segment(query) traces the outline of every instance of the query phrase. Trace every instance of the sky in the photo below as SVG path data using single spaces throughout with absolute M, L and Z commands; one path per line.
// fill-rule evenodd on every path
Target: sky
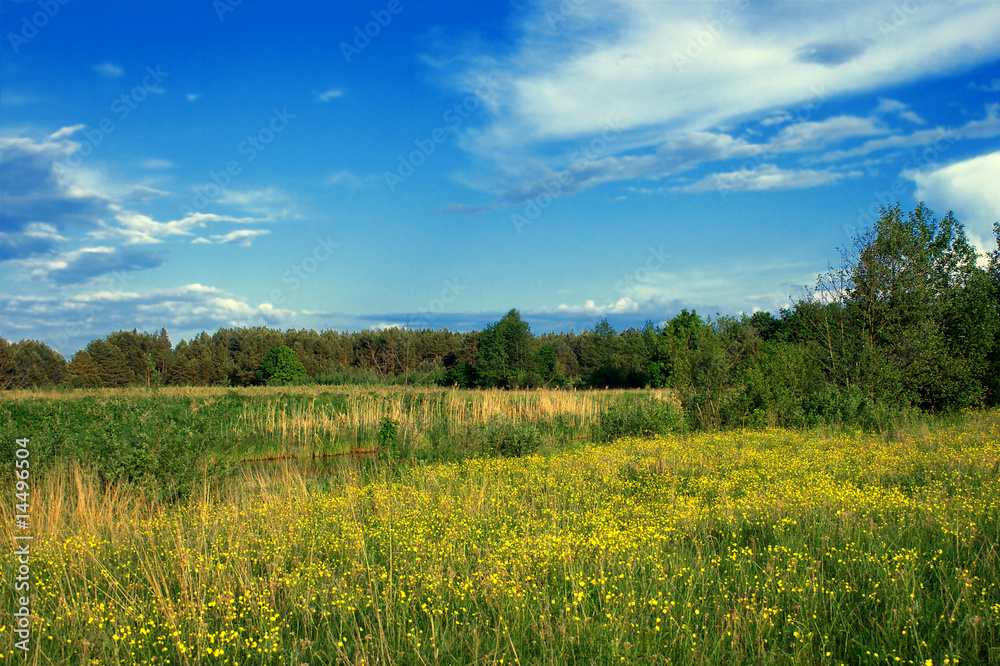
M 926 203 L 939 217 L 952 210 L 982 251 L 994 246 L 992 226 L 1000 217 L 1000 8 L 997 2 L 643 2 L 615 0 L 540 2 L 173 0 L 166 2 L 50 0 L 0 0 L 0 335 L 9 340 L 38 339 L 67 356 L 115 330 L 168 331 L 172 342 L 231 326 L 352 330 L 387 327 L 481 329 L 515 307 L 536 333 L 588 329 L 605 316 L 617 329 L 665 321 L 685 307 L 711 317 L 790 307 L 857 232 L 875 223 L 880 205 Z

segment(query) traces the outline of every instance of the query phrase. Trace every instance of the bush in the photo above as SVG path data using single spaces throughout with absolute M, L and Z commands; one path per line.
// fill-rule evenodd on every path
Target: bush
M 383 458 L 388 458 L 399 461 L 410 456 L 412 451 L 405 447 L 399 435 L 399 422 L 386 416 L 381 420 L 377 434 L 377 441 L 379 450 L 378 455 Z
M 848 389 L 838 389 L 831 387 L 805 395 L 803 402 L 803 410 L 809 426 L 823 424 L 842 427 L 856 427 L 871 432 L 891 431 L 912 423 L 916 421 L 920 413 L 916 408 L 903 404 L 894 404 L 875 400 L 860 387 L 855 386 Z
M 483 441 L 481 445 L 483 453 L 505 457 L 519 457 L 532 454 L 538 450 L 541 444 L 541 434 L 533 424 L 524 422 L 514 421 L 501 416 L 494 416 L 483 427 Z
M 191 410 L 187 399 L 164 400 L 90 396 L 74 400 L 11 401 L 0 403 L 0 428 L 31 439 L 31 478 L 40 478 L 69 461 L 76 461 L 105 488 L 121 483 L 141 488 L 151 501 L 172 502 L 188 496 L 201 480 L 223 478 L 234 470 L 227 447 L 218 434 L 218 410 Z M 0 463 L 13 468 L 14 442 L 12 437 L 6 444 L 0 445 Z
M 656 434 L 665 434 L 681 430 L 683 426 L 683 418 L 680 408 L 651 397 L 626 397 L 614 403 L 600 413 L 595 429 L 595 436 L 600 440 L 609 441 L 628 436 L 650 436 Z

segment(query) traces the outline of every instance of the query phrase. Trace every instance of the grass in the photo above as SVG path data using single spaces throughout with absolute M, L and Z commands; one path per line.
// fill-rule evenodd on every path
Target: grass
M 379 432 L 386 419 L 396 423 L 397 451 L 424 462 L 451 460 L 482 453 L 483 432 L 501 422 L 528 424 L 538 432 L 539 445 L 550 451 L 590 438 L 595 428 L 600 428 L 601 415 L 623 402 L 672 410 L 670 391 L 470 391 L 415 388 L 307 387 L 261 388 L 191 388 L 27 392 L 6 392 L 0 402 L 0 429 L 31 439 L 39 471 L 77 460 L 105 482 L 128 480 L 145 486 L 149 492 L 171 497 L 185 494 L 191 489 L 177 478 L 190 478 L 206 468 L 221 473 L 230 465 L 250 460 L 286 457 L 309 458 L 379 448 Z M 0 445 L 0 460 L 13 461 L 13 442 Z
M 994 412 L 882 436 L 857 433 L 766 431 L 669 436 L 580 445 L 544 456 L 473 458 L 435 464 L 386 465 L 354 460 L 325 470 L 283 464 L 197 485 L 190 500 L 172 505 L 150 502 L 132 485 L 103 489 L 73 465 L 41 479 L 33 489 L 31 570 L 36 624 L 30 663 L 171 664 L 675 663 L 694 664 L 974 664 L 1000 661 L 1000 479 L 1000 413 Z M 14 608 L 14 555 L 0 553 L 4 584 L 0 610 Z M 0 655 L 14 657 L 8 613 L 0 621 Z M 10 503 L 2 504 L 0 523 L 9 544 L 13 535 Z M 471 409 L 488 418 L 485 395 Z M 540 408 L 525 394 L 520 409 Z

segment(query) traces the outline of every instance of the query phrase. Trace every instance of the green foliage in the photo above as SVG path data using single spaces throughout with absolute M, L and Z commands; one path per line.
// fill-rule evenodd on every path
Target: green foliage
M 4 390 L 12 388 L 16 385 L 16 364 L 13 347 L 6 339 L 0 337 L 0 390 Z
M 476 367 L 465 361 L 461 361 L 459 364 L 446 370 L 440 382 L 441 386 L 454 386 L 460 388 L 471 388 L 475 386 L 477 382 Z
M 536 426 L 530 422 L 516 421 L 500 415 L 492 417 L 483 427 L 482 434 L 483 439 L 481 451 L 486 454 L 504 457 L 519 457 L 529 455 L 536 452 L 541 444 L 541 434 Z
M 306 372 L 305 368 L 292 349 L 283 345 L 270 347 L 265 354 L 258 371 L 258 378 L 262 383 L 281 386 L 290 384 L 298 378 L 305 376 Z
M 380 422 L 376 438 L 379 450 L 379 455 L 384 458 L 389 458 L 397 460 L 401 458 L 402 453 L 398 431 L 399 422 L 386 416 Z
M 542 344 L 539 349 L 537 357 L 537 365 L 540 377 L 543 383 L 547 385 L 557 381 L 558 377 L 557 373 L 558 357 L 555 347 L 551 344 Z
M 67 372 L 67 364 L 65 358 L 53 350 L 45 343 L 33 340 L 24 340 L 9 346 L 7 364 L 13 371 L 13 376 L 8 375 L 8 379 L 4 380 L 19 388 L 29 388 L 50 387 L 60 385 L 65 381 Z
M 977 265 L 977 256 L 960 225 L 950 213 L 938 221 L 922 203 L 905 216 L 898 205 L 884 208 L 874 228 L 855 237 L 852 247 L 843 251 L 841 266 L 821 277 L 814 297 L 800 309 L 808 340 L 832 382 L 843 389 L 862 384 L 876 402 L 902 409 L 910 406 L 933 411 L 961 408 L 981 403 L 986 395 L 990 350 L 995 344 L 999 313 L 987 273 Z
M 531 386 L 537 379 L 534 354 L 532 353 L 533 341 L 529 325 L 522 320 L 517 310 L 512 308 L 500 321 L 490 325 L 481 333 L 476 368 L 477 378 L 480 386 L 488 388 L 519 388 Z
M 103 339 L 97 339 L 88 344 L 86 349 L 87 355 L 79 357 L 79 363 L 72 367 L 71 371 L 77 382 L 86 385 L 114 388 L 128 385 L 132 378 L 123 353 L 119 347 Z
M 187 495 L 202 478 L 217 478 L 231 471 L 231 457 L 225 454 L 228 447 L 220 435 L 218 409 L 210 414 L 189 409 L 189 400 L 179 399 L 170 400 L 86 397 L 72 400 L 21 400 L 0 402 L 0 428 L 31 439 L 32 473 L 40 477 L 56 466 L 75 460 L 105 486 L 123 482 L 142 488 L 148 498 L 155 501 L 171 501 Z M 0 445 L 0 457 L 12 465 L 13 447 L 11 438 Z
M 610 441 L 629 436 L 648 436 L 681 431 L 684 425 L 681 410 L 674 405 L 662 401 L 650 396 L 630 396 L 622 398 L 601 412 L 597 420 L 594 433 L 596 438 L 603 441 Z

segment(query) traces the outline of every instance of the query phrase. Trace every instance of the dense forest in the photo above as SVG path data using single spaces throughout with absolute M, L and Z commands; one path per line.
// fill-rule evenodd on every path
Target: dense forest
M 90 343 L 68 361 L 41 342 L 29 340 L 11 344 L 0 338 L 0 388 L 204 385 L 240 386 L 294 382 L 328 384 L 361 383 L 434 384 L 467 388 L 589 388 L 670 387 L 676 389 L 692 426 L 807 425 L 837 421 L 871 426 L 901 413 L 951 411 L 1000 403 L 1000 225 L 996 225 L 997 249 L 979 256 L 951 213 L 938 221 L 923 204 L 905 214 L 898 206 L 883 208 L 880 220 L 841 250 L 841 263 L 818 277 L 816 286 L 786 310 L 707 320 L 687 310 L 664 322 L 616 332 L 605 319 L 586 332 L 534 334 L 515 309 L 482 331 L 384 329 L 345 333 L 328 330 L 221 329 L 172 346 L 165 329 L 157 333 L 119 331 Z

